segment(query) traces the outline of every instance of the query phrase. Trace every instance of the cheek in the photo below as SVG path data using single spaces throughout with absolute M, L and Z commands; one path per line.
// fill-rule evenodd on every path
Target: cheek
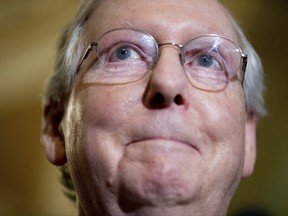
M 94 86 L 96 87 L 90 87 L 78 93 L 77 97 L 82 111 L 76 115 L 80 116 L 76 124 L 79 129 L 81 136 L 77 145 L 79 147 L 73 150 L 81 159 L 86 166 L 84 170 L 81 170 L 82 175 L 87 175 L 99 184 L 106 185 L 116 172 L 117 165 L 124 151 L 124 145 L 126 142 L 126 134 L 129 123 L 139 105 L 141 97 L 137 96 L 139 94 L 138 90 L 132 90 L 130 89 L 112 86 L 104 87 Z
M 81 94 L 83 109 L 83 121 L 98 127 L 96 128 L 114 129 L 120 127 L 128 121 L 132 114 L 139 104 L 139 98 L 138 94 L 130 89 L 130 88 L 126 90 L 122 88 L 118 88 L 114 86 L 109 86 L 107 87 L 95 87 L 87 89 L 83 92 Z
M 211 164 L 209 170 L 220 178 L 223 176 L 229 176 L 232 183 L 239 180 L 244 161 L 245 139 L 245 105 L 244 96 L 240 87 L 238 91 L 227 91 L 222 94 L 216 94 L 204 103 L 203 106 L 206 107 L 204 115 L 207 120 L 203 124 L 202 130 L 205 138 L 204 142 L 210 145 L 207 155 L 205 155 L 207 160 L 210 160 Z
M 223 142 L 227 142 L 229 140 L 234 141 L 239 139 L 243 141 L 244 136 L 245 122 L 245 107 L 244 96 L 242 91 L 235 92 L 229 90 L 219 94 L 215 94 L 203 102 L 203 107 L 205 107 L 203 115 L 204 119 L 208 119 L 203 123 L 204 130 L 211 140 L 215 140 L 219 143 Z
M 73 181 L 77 192 L 81 200 L 86 200 L 82 203 L 90 203 L 91 201 L 87 200 L 87 193 L 91 193 L 91 200 L 101 200 L 101 197 L 107 197 L 107 187 L 111 178 L 115 175 L 117 164 L 123 153 L 123 148 L 125 127 L 125 122 L 129 121 L 129 117 L 131 113 L 136 107 L 136 97 L 128 93 L 132 91 L 124 92 L 120 90 L 116 90 L 112 87 L 107 88 L 94 88 L 90 88 L 80 91 L 76 94 L 72 93 L 67 110 L 65 121 L 65 138 L 67 157 Z M 93 205 L 99 205 L 94 203 Z
M 100 169 L 99 164 L 101 164 L 101 166 L 113 164 L 115 160 L 120 156 L 115 153 L 120 151 L 122 145 L 115 145 L 115 143 L 121 143 L 121 132 L 127 120 L 129 111 L 123 102 L 125 100 L 120 92 L 113 89 L 113 87 L 106 88 L 100 87 L 93 87 L 86 89 L 79 94 L 80 101 L 82 109 L 81 116 L 82 127 L 81 129 L 83 133 L 82 142 L 82 150 L 85 155 L 84 156 L 93 167 L 93 164 L 97 164 L 96 170 Z M 111 170 L 106 167 L 102 170 Z
M 195 120 L 201 121 L 200 131 L 203 148 L 203 152 L 202 156 L 207 165 L 205 168 L 205 175 L 202 180 L 207 187 L 203 187 L 203 194 L 207 194 L 215 190 L 216 187 L 222 189 L 218 191 L 219 196 L 230 197 L 234 192 L 241 178 L 245 154 L 245 105 L 244 96 L 240 87 L 238 91 L 227 91 L 220 93 L 202 95 L 202 99 L 198 107 L 200 118 Z

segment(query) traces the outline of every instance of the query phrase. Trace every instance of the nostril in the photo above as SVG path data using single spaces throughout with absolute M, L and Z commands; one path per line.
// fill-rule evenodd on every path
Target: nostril
M 178 105 L 180 105 L 184 104 L 184 101 L 181 95 L 177 95 L 174 99 L 174 103 Z
M 165 94 L 160 93 L 162 92 L 157 92 L 154 94 L 149 96 L 149 95 L 146 96 L 146 100 L 145 97 L 143 102 L 144 102 L 146 106 L 152 109 L 161 109 L 166 108 L 173 104 L 173 103 L 179 106 L 182 105 L 184 105 L 185 101 L 183 97 L 179 94 L 174 97 L 168 97 L 170 96 L 165 97 Z
M 158 92 L 158 93 L 155 94 L 152 100 L 152 104 L 155 105 L 159 105 L 164 104 L 165 100 L 164 96 L 162 95 L 164 94 L 162 94 Z

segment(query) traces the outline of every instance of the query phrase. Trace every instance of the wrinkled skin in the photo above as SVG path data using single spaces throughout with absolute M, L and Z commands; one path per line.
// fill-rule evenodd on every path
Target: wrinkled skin
M 240 82 L 236 80 L 230 82 L 224 90 L 217 92 L 208 92 L 197 89 L 191 85 L 186 77 L 179 59 L 177 50 L 171 47 L 161 48 L 160 58 L 150 74 L 135 82 L 121 85 L 99 86 L 89 83 L 90 73 L 86 73 L 84 65 L 76 82 L 60 126 L 65 140 L 49 138 L 45 131 L 42 138 L 48 158 L 52 163 L 61 164 L 68 163 L 78 196 L 81 212 L 86 215 L 158 215 L 225 215 L 232 197 L 242 177 L 252 174 L 255 158 L 255 119 L 246 114 L 243 90 Z M 96 8 L 88 21 L 87 40 L 94 41 L 107 31 L 121 27 L 132 27 L 148 32 L 155 37 L 158 42 L 173 42 L 182 44 L 199 35 L 210 33 L 220 34 L 238 43 L 238 39 L 225 10 L 216 0 L 169 0 L 163 1 L 157 0 L 135 1 L 106 0 Z M 159 94 L 163 100 L 159 100 Z

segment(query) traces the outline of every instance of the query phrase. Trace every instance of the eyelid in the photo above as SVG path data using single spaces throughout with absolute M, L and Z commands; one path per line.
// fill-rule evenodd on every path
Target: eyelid
M 120 43 L 115 44 L 111 46 L 110 45 L 109 51 L 107 47 L 107 50 L 105 50 L 109 52 L 104 52 L 108 54 L 111 53 L 113 55 L 117 50 L 119 48 L 124 47 L 128 47 L 130 48 L 138 54 L 141 58 L 142 60 L 142 58 L 149 59 L 150 57 L 149 55 L 144 52 L 140 47 L 139 49 L 139 46 L 135 44 L 127 42 L 122 42 Z
M 206 55 L 213 58 L 211 59 L 214 61 L 213 63 L 214 67 L 216 63 L 217 64 L 219 68 L 216 69 L 219 70 L 226 70 L 225 63 L 221 57 L 217 55 L 205 54 L 206 53 L 200 54 L 200 53 L 195 56 L 195 60 L 193 61 L 197 61 L 200 57 L 202 57 Z

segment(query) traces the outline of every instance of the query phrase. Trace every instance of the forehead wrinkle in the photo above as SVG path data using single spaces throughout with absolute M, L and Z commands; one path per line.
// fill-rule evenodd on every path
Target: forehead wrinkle
M 158 36 L 159 27 L 157 25 L 153 26 L 154 25 L 149 23 L 148 26 L 142 25 L 138 25 L 132 21 L 126 21 L 125 23 L 119 24 L 120 28 L 126 28 L 139 30 L 145 32 L 146 32 L 152 35 L 158 43 L 175 42 L 174 39 L 173 35 L 171 38 L 173 38 L 172 40 L 164 40 L 164 41 L 160 39 L 162 37 Z M 212 26 L 210 26 L 206 25 L 208 26 L 203 26 L 203 30 L 199 30 L 199 32 L 205 32 L 200 35 L 215 33 L 213 32 L 217 32 L 217 29 Z M 192 38 L 199 36 L 196 32 L 192 34 L 188 34 L 189 37 L 188 40 L 194 39 Z M 182 44 L 184 44 L 189 41 L 184 41 L 183 43 L 181 40 Z M 179 34 L 179 31 L 175 31 L 175 34 Z M 171 34 L 172 36 L 172 31 Z
M 89 21 L 89 35 L 92 34 L 93 39 L 98 38 L 107 31 L 117 28 L 127 28 L 138 29 L 149 33 L 154 36 L 156 40 L 162 42 L 177 38 L 177 43 L 184 43 L 189 39 L 204 34 L 213 33 L 222 35 L 234 41 L 238 39 L 238 38 L 231 24 L 229 13 L 225 7 L 217 0 L 208 0 L 205 4 L 201 1 L 192 8 L 195 14 L 198 14 L 198 18 L 194 19 L 192 14 L 190 18 L 188 13 L 181 13 L 181 7 L 185 6 L 185 1 L 187 5 L 187 1 L 180 0 L 174 1 L 168 1 L 167 4 L 157 5 L 157 3 L 161 3 L 161 1 L 147 1 L 147 4 L 153 4 L 153 7 L 147 7 L 140 9 L 138 4 L 144 4 L 142 3 L 132 4 L 131 1 L 127 1 L 128 6 L 123 14 L 124 5 L 125 4 L 118 0 L 106 0 L 96 7 Z M 215 21 L 211 18 L 210 14 L 216 10 L 219 11 L 218 17 Z M 171 9 L 171 5 L 175 5 L 174 9 L 178 10 L 177 17 L 170 13 Z M 156 16 L 162 16 L 164 19 L 152 19 L 155 11 Z M 162 10 L 158 10 L 160 5 Z M 204 6 L 206 10 L 202 10 Z M 100 21 L 94 20 L 92 19 L 97 19 Z M 168 10 L 165 9 L 167 6 Z M 186 33 L 181 33 L 181 31 Z

